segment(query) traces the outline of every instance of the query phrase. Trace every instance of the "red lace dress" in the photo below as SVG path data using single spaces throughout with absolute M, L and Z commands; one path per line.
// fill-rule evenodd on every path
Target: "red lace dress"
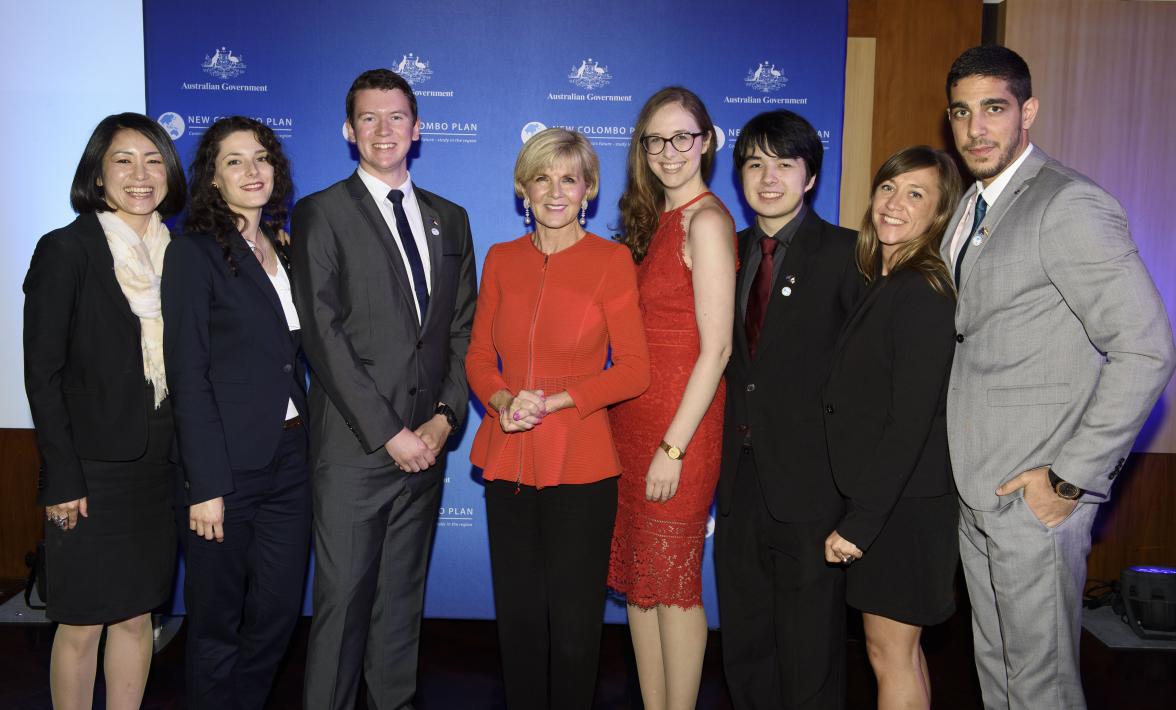
M 701 567 L 707 522 L 720 465 L 725 384 L 721 379 L 714 398 L 686 450 L 678 490 L 668 502 L 656 503 L 645 499 L 645 477 L 654 454 L 663 455 L 658 447 L 678 407 L 700 350 L 691 275 L 682 258 L 685 235 L 682 224 L 682 210 L 711 193 L 704 193 L 684 205 L 662 214 L 646 255 L 638 270 L 638 286 L 650 360 L 651 383 L 643 395 L 610 409 L 610 423 L 622 469 L 608 578 L 608 587 L 625 596 L 628 603 L 645 609 L 664 604 L 687 608 L 701 604 Z

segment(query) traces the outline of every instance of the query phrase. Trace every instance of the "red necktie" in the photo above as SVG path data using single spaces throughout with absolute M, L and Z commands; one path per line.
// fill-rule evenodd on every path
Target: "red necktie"
M 771 288 L 774 275 L 774 252 L 779 243 L 774 237 L 764 237 L 760 239 L 762 257 L 752 285 L 746 310 L 745 324 L 749 353 L 754 359 L 769 301 Z

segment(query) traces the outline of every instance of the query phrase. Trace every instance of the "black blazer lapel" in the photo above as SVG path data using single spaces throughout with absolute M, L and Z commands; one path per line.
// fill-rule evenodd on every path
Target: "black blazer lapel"
M 430 283 L 435 290 L 442 282 L 440 271 L 443 263 L 442 237 L 445 227 L 441 220 L 438 212 L 422 191 L 413 188 L 421 211 L 422 221 L 430 259 Z M 433 319 L 433 309 L 428 309 L 422 329 Z
M 747 280 L 754 277 L 746 266 L 749 262 L 750 250 L 756 244 L 753 236 L 755 231 L 753 226 L 738 232 L 738 251 L 740 259 L 736 285 L 736 312 L 734 320 L 734 346 L 736 350 L 736 356 L 745 362 L 750 362 L 750 357 L 745 326 L 746 315 L 746 300 L 743 296 Z
M 758 349 L 759 353 L 774 351 L 776 339 L 783 337 L 786 322 L 793 309 L 794 300 L 799 296 L 803 298 L 804 277 L 810 255 L 820 250 L 820 219 L 814 210 L 809 209 L 787 248 L 769 293 L 769 303 Z M 781 291 L 788 288 L 788 296 Z
M 231 252 L 240 272 L 252 281 L 254 285 L 262 292 L 278 318 L 284 330 L 288 330 L 285 314 L 276 291 L 269 277 L 250 249 L 246 241 L 239 233 L 231 237 Z
M 878 298 L 880 293 L 885 289 L 885 283 L 875 283 L 861 300 L 855 310 L 846 321 L 839 334 L 833 350 L 834 355 L 840 352 L 849 335 L 856 327 Z M 878 279 L 883 278 L 878 275 Z
M 95 266 L 94 272 L 103 288 L 110 297 L 117 312 L 134 324 L 135 328 L 139 328 L 139 321 L 132 311 L 125 295 L 115 276 L 113 257 L 105 235 L 96 214 L 86 214 L 80 216 L 77 221 L 82 242 L 90 260 Z
M 348 190 L 357 203 L 358 209 L 368 223 L 372 234 L 384 249 L 391 266 L 405 306 L 416 320 L 415 296 L 412 291 L 404 261 L 395 242 L 395 239 L 370 193 L 356 172 L 347 181 Z

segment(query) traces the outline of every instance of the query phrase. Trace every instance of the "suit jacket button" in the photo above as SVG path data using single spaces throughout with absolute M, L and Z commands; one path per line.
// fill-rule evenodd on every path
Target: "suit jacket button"
M 417 388 L 415 387 L 411 387 L 407 393 L 411 396 L 415 396 L 417 392 Z
M 423 341 L 418 341 L 416 344 L 416 348 L 418 349 L 422 349 L 423 347 Z
M 286 374 L 288 374 L 292 372 L 294 367 L 290 364 L 285 364 L 282 368 L 282 372 Z
M 745 424 L 738 424 L 736 427 L 737 432 L 741 433 L 745 433 L 749 431 L 749 427 Z
M 750 393 L 755 391 L 756 387 L 755 383 L 750 383 L 746 385 L 745 390 L 746 392 Z
M 962 333 L 957 333 L 955 336 L 955 340 L 959 343 L 963 343 L 965 341 L 965 337 Z
M 826 405 L 824 410 L 827 415 L 833 415 L 835 412 L 834 407 L 831 405 Z

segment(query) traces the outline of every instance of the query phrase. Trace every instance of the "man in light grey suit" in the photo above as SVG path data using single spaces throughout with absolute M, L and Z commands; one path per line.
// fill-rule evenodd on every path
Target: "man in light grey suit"
M 347 95 L 345 133 L 359 154 L 359 167 L 351 176 L 298 202 L 292 215 L 293 292 L 302 328 L 302 342 L 311 367 L 310 429 L 315 567 L 312 620 L 306 666 L 305 707 L 315 710 L 349 710 L 355 706 L 361 672 L 366 683 L 368 709 L 410 708 L 416 685 L 418 641 L 428 557 L 440 504 L 446 441 L 467 410 L 468 392 L 464 363 L 476 300 L 476 276 L 469 222 L 465 209 L 415 185 L 407 170 L 407 156 L 421 129 L 411 85 L 389 69 L 374 69 L 357 77 Z
M 942 254 L 957 280 L 956 351 L 951 375 L 947 415 L 952 464 L 962 503 L 960 525 L 961 556 L 972 606 L 977 668 L 986 708 L 1085 708 L 1079 670 L 1080 611 L 1092 522 L 1176 363 L 1170 326 L 1161 300 L 1129 234 L 1126 217 L 1117 201 L 1087 178 L 1054 161 L 1029 142 L 1028 131 L 1038 112 L 1026 63 L 1015 52 L 995 45 L 966 50 L 954 63 L 947 78 L 948 114 L 956 146 L 977 183 L 965 194 L 943 241 Z

